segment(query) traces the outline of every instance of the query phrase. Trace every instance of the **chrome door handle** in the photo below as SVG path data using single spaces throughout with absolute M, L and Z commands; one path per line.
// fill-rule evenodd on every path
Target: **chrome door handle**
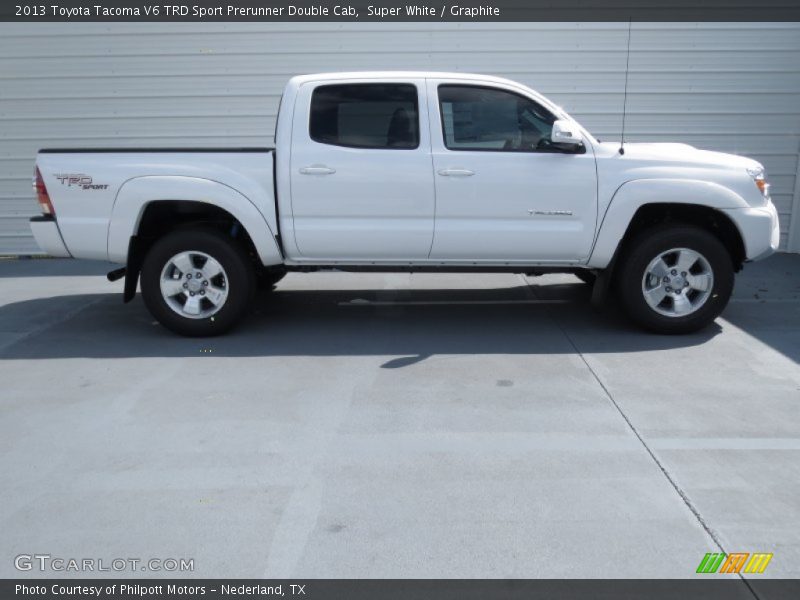
M 474 171 L 466 169 L 440 169 L 438 172 L 439 175 L 444 176 L 465 177 L 474 175 Z
M 333 174 L 337 171 L 335 169 L 320 165 L 311 165 L 313 166 L 303 167 L 299 169 L 300 174 L 313 175 L 326 175 Z

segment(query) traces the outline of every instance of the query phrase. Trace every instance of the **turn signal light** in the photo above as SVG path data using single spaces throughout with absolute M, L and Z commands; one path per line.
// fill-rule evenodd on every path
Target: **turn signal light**
M 769 196 L 769 192 L 770 184 L 766 180 L 766 176 L 765 171 L 762 166 L 761 168 L 747 169 L 748 174 L 752 177 L 754 182 L 763 196 L 766 198 Z

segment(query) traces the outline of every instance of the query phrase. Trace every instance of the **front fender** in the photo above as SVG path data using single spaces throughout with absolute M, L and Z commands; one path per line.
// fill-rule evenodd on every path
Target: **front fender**
M 284 262 L 273 233 L 264 216 L 248 198 L 233 188 L 215 181 L 201 178 L 181 176 L 144 176 L 128 180 L 120 188 L 115 199 L 109 224 L 107 243 L 109 260 L 118 263 L 126 263 L 130 238 L 137 232 L 144 210 L 150 202 L 162 200 L 175 200 L 207 203 L 225 210 L 240 222 L 252 240 L 263 265 L 275 265 Z
M 587 266 L 600 269 L 606 268 L 612 259 L 636 211 L 644 205 L 657 203 L 697 205 L 718 209 L 731 209 L 748 207 L 746 201 L 732 190 L 716 183 L 696 180 L 648 179 L 627 181 L 617 189 L 612 198 L 601 221 Z

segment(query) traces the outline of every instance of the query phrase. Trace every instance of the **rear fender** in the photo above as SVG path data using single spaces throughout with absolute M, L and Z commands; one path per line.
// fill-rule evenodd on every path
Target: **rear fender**
M 218 182 L 202 178 L 179 176 L 145 176 L 129 180 L 119 188 L 114 204 L 108 230 L 108 255 L 110 262 L 127 263 L 131 238 L 137 234 L 141 219 L 148 204 L 154 201 L 167 200 L 193 201 L 213 205 L 226 211 L 239 221 L 251 238 L 262 264 L 266 266 L 281 264 L 283 259 L 275 237 L 264 216 L 248 198 L 233 188 Z

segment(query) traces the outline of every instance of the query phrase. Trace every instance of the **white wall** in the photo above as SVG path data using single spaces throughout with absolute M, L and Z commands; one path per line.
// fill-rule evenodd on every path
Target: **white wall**
M 627 24 L 602 23 L 432 24 L 213 23 L 199 24 L 1 23 L 0 28 L 0 253 L 28 253 L 37 251 L 28 229 L 27 217 L 38 212 L 32 196 L 30 180 L 36 149 L 49 146 L 263 145 L 271 141 L 280 92 L 288 76 L 309 72 L 369 69 L 422 69 L 468 71 L 500 75 L 521 81 L 558 101 L 601 139 L 618 139 L 621 120 Z M 797 179 L 800 138 L 800 24 L 719 23 L 633 24 L 632 33 L 627 125 L 629 141 L 684 141 L 704 148 L 747 154 L 766 164 L 773 186 L 773 196 L 782 218 L 782 245 L 800 252 L 800 212 Z

